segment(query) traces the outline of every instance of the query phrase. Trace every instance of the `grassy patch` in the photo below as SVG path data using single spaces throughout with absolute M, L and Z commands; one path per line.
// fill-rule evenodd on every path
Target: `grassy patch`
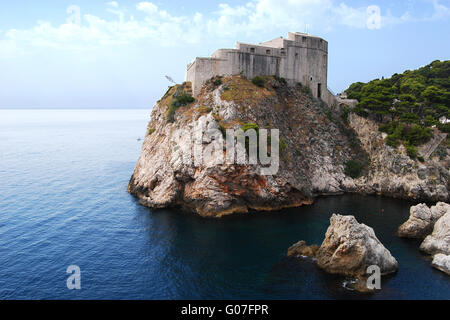
M 222 92 L 221 99 L 227 101 L 234 101 L 237 103 L 243 102 L 249 104 L 256 104 L 263 98 L 275 96 L 276 92 L 272 89 L 263 88 L 256 86 L 250 81 L 246 79 L 241 76 L 232 76 L 221 80 L 224 82 L 224 91 Z
M 169 105 L 169 107 L 167 113 L 167 121 L 169 122 L 173 122 L 174 120 L 174 116 L 176 112 L 177 109 L 182 106 L 187 105 L 195 101 L 195 100 L 192 96 L 185 92 L 178 92 L 176 93 L 175 93 L 172 100 Z
M 253 84 L 259 87 L 263 88 L 266 82 L 266 79 L 264 77 L 260 76 L 256 76 L 251 80 Z

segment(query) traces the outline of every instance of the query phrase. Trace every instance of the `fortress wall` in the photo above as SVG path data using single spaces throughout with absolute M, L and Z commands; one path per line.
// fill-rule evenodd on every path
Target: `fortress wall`
M 285 46 L 284 43 L 286 40 L 284 38 L 280 37 L 269 41 L 263 42 L 259 45 L 266 46 L 276 48 L 281 48 Z
M 186 81 L 190 81 L 192 84 L 193 95 L 196 96 L 200 91 L 204 83 L 208 80 L 217 75 L 224 75 L 229 74 L 230 68 L 227 60 L 215 58 L 197 58 L 188 69 L 187 74 Z
M 266 55 L 281 56 L 281 54 L 282 48 L 268 47 L 269 46 L 251 44 L 241 43 L 238 42 L 236 45 L 237 50 L 242 52 L 255 54 L 260 55 Z
M 194 96 L 199 93 L 204 82 L 217 75 L 233 75 L 242 74 L 250 79 L 259 75 L 274 75 L 285 78 L 291 85 L 299 82 L 310 88 L 314 97 L 321 99 L 330 105 L 334 104 L 335 98 L 329 91 L 327 87 L 328 43 L 321 38 L 301 33 L 288 33 L 288 40 L 281 37 L 257 45 L 237 42 L 236 49 L 220 49 L 213 53 L 211 58 L 197 58 L 187 69 L 187 80 L 192 82 Z
M 250 79 L 256 76 L 267 75 L 276 75 L 280 76 L 280 62 L 281 58 L 275 56 L 257 55 L 244 52 L 239 52 L 234 55 L 234 60 L 240 68 L 240 72 L 245 76 Z

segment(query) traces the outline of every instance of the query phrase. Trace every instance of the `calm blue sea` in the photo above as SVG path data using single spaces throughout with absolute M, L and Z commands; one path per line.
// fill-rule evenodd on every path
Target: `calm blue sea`
M 221 219 L 205 219 L 175 210 L 151 210 L 141 206 L 127 191 L 127 184 L 138 158 L 149 115 L 150 110 L 0 110 L 0 299 L 339 299 L 450 299 L 450 277 L 430 267 L 430 262 L 418 251 L 419 241 L 401 239 L 395 236 L 396 229 L 408 216 L 410 202 L 379 197 L 341 196 L 318 199 L 314 205 L 275 213 L 259 213 L 232 216 Z M 298 240 L 321 244 L 332 212 L 355 215 L 359 221 L 372 226 L 379 238 L 398 260 L 400 268 L 396 275 L 383 278 L 382 291 L 371 295 L 358 294 L 342 288 L 343 279 L 325 274 L 310 261 L 284 258 L 287 248 Z M 68 290 L 66 286 L 66 267 L 77 264 L 81 269 L 81 290 Z

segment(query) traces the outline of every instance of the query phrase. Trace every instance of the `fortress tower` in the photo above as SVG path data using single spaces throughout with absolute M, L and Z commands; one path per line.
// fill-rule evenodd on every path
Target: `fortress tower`
M 328 42 L 318 37 L 303 33 L 294 33 L 290 32 L 287 39 L 280 37 L 257 45 L 237 42 L 236 49 L 220 49 L 216 51 L 208 58 L 197 58 L 187 66 L 186 81 L 191 82 L 194 96 L 198 94 L 203 84 L 214 76 L 221 76 L 242 74 L 248 78 L 265 75 L 274 75 L 284 78 L 292 85 L 299 82 L 303 85 L 309 87 L 314 97 L 319 98 L 331 106 L 334 102 L 334 97 L 329 91 L 327 87 Z

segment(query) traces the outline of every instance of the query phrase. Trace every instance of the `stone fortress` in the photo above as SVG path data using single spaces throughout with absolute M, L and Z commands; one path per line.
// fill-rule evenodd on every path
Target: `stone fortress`
M 191 82 L 194 97 L 199 93 L 204 83 L 215 76 L 242 75 L 250 79 L 256 76 L 272 75 L 284 78 L 292 85 L 299 83 L 310 88 L 314 97 L 322 100 L 330 106 L 335 105 L 336 97 L 328 90 L 327 83 L 328 51 L 328 42 L 320 38 L 309 34 L 289 31 L 287 39 L 280 37 L 257 45 L 237 42 L 236 49 L 220 49 L 216 51 L 208 58 L 197 58 L 187 66 L 186 82 Z

